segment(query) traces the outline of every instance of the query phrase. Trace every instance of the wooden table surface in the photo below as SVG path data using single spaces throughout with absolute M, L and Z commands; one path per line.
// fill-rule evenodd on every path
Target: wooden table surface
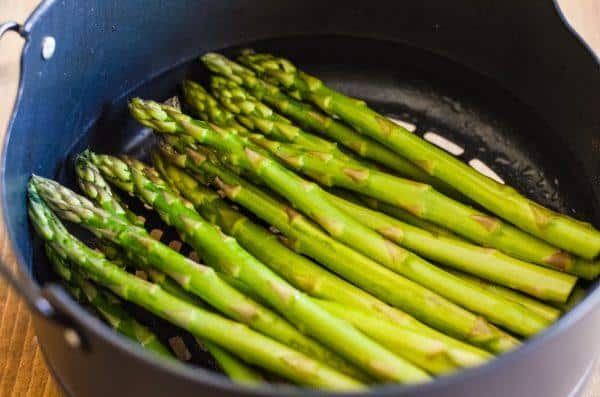
M 0 279 L 0 397 L 13 397 L 34 396 L 54 397 L 60 394 L 46 367 L 37 344 L 30 316 L 20 298 Z M 0 141 L 2 141 L 16 92 L 19 67 L 18 60 L 23 40 L 15 34 L 9 33 L 0 40 Z M 560 2 L 566 15 L 580 33 L 599 54 L 600 52 L 600 0 L 561 0 Z M 39 1 L 35 0 L 0 0 L 0 22 L 8 20 L 23 22 Z M 596 369 L 583 397 L 600 397 L 600 364 Z M 0 254 L 7 263 L 15 263 L 11 258 L 6 258 L 7 238 L 0 237 Z M 6 236 L 4 230 L 0 230 L 0 236 Z

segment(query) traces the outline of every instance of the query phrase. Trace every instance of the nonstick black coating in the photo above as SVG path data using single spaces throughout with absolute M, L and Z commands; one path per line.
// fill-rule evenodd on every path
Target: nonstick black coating
M 529 197 L 554 209 L 585 220 L 591 220 L 593 209 L 585 205 L 593 201 L 584 181 L 577 173 L 577 164 L 548 126 L 530 109 L 518 101 L 492 80 L 451 62 L 417 49 L 390 42 L 329 36 L 325 37 L 305 37 L 257 42 L 220 51 L 231 56 L 248 47 L 288 57 L 303 69 L 323 79 L 328 84 L 347 94 L 364 99 L 372 106 L 388 116 L 415 124 L 418 136 L 431 130 L 465 148 L 460 158 L 464 161 L 478 159 L 489 166 L 508 183 Z M 107 105 L 98 119 L 73 146 L 57 174 L 58 179 L 74 188 L 73 158 L 87 147 L 101 153 L 126 154 L 146 160 L 154 141 L 152 133 L 135 122 L 126 111 L 126 101 L 135 96 L 162 100 L 179 93 L 178 83 L 186 77 L 206 83 L 209 75 L 202 63 L 194 59 L 171 70 Z M 209 355 L 199 349 L 190 336 L 137 309 L 137 316 L 155 328 L 165 343 L 171 336 L 182 335 L 192 355 L 192 363 L 210 369 L 216 368 Z M 147 227 L 167 230 L 161 239 L 167 243 L 178 238 L 176 233 L 162 224 L 158 218 L 142 208 L 135 200 L 130 200 L 137 211 L 143 211 L 148 219 Z M 34 260 L 36 277 L 42 283 L 51 277 L 45 260 L 37 249 Z M 187 254 L 190 250 L 185 245 L 182 252 Z M 390 57 L 389 54 L 402 54 L 402 57 Z

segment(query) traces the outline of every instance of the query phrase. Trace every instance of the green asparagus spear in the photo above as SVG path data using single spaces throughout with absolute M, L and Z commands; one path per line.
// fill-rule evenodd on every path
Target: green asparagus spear
M 566 300 L 575 284 L 576 278 L 572 276 L 546 268 L 520 261 L 495 250 L 481 247 L 467 242 L 436 235 L 395 219 L 384 214 L 356 204 L 331 194 L 330 199 L 337 207 L 346 212 L 391 240 L 429 259 L 511 288 L 516 289 L 541 299 L 560 302 Z
M 489 292 L 477 286 L 466 283 L 462 280 L 426 262 L 416 256 L 406 263 L 410 263 L 403 273 L 408 277 L 418 282 L 426 280 L 430 284 L 436 286 L 440 294 L 458 302 L 468 309 L 476 310 L 495 322 L 517 332 L 530 335 L 544 328 L 549 325 L 549 321 L 521 306 Z M 256 245 L 251 250 L 256 255 L 266 255 L 263 261 L 268 265 L 274 261 L 273 257 L 282 259 L 283 253 L 276 253 L 275 249 L 270 249 L 265 253 L 265 244 L 262 239 L 254 241 Z M 229 211 L 227 222 L 234 222 L 236 213 Z M 239 231 L 244 227 L 235 223 L 235 230 Z M 243 237 L 238 234 L 234 236 L 243 243 Z M 458 294 L 448 293 L 447 290 L 461 292 Z M 432 237 L 431 241 L 435 240 L 430 234 L 423 232 L 428 237 Z M 193 199 L 194 204 L 203 200 Z M 250 233 L 252 237 L 258 232 Z M 267 232 L 265 238 L 269 238 Z M 202 193 L 197 191 L 197 195 Z M 228 230 L 234 228 L 230 226 Z
M 294 125 L 287 119 L 279 115 L 266 106 L 248 101 L 244 102 L 238 101 L 236 96 L 230 95 L 229 91 L 224 92 L 218 88 L 229 83 L 224 79 L 217 80 L 213 79 L 213 90 L 225 109 L 219 109 L 220 105 L 216 101 L 202 86 L 191 81 L 184 81 L 183 88 L 187 101 L 205 120 L 214 122 L 219 125 L 235 127 L 240 133 L 252 130 L 257 130 L 274 139 L 289 142 L 295 142 L 311 148 L 332 151 L 338 153 L 336 144 L 303 131 Z M 236 116 L 238 121 L 245 127 L 240 128 L 230 120 Z
M 266 139 L 261 140 L 252 135 L 252 140 L 270 151 L 295 169 L 327 185 L 340 185 L 375 197 L 417 213 L 420 217 L 432 220 L 442 225 L 449 225 L 469 238 L 512 254 L 529 258 L 535 257 L 531 249 L 538 251 L 538 260 L 548 266 L 546 258 L 555 254 L 556 249 L 527 234 L 507 225 L 499 224 L 496 232 L 491 232 L 483 226 L 479 220 L 487 216 L 462 204 L 454 201 L 434 191 L 425 191 L 427 186 L 416 186 L 410 181 L 400 179 L 375 170 L 369 172 L 369 167 L 362 164 L 350 164 L 323 145 L 304 144 L 302 140 L 293 141 L 303 149 L 315 150 L 313 154 L 305 154 L 289 145 L 282 145 Z M 247 94 L 234 82 L 217 78 L 213 78 L 213 91 L 230 110 L 252 117 L 257 126 L 261 120 L 272 130 L 277 117 L 270 109 Z M 600 271 L 600 263 L 592 264 L 580 260 L 573 264 L 571 271 L 593 279 Z M 301 137 L 312 136 L 298 129 Z M 426 208 L 421 208 L 419 203 L 430 203 Z M 335 159 L 330 160 L 326 153 L 334 154 Z M 202 89 L 191 87 L 191 91 L 199 91 Z M 266 128 L 258 128 L 265 134 Z M 501 234 L 506 238 L 497 238 Z M 564 299 L 566 294 L 559 298 Z
M 222 75 L 249 89 L 254 96 L 272 106 L 279 112 L 292 119 L 304 128 L 308 129 L 321 134 L 346 147 L 360 156 L 383 165 L 405 177 L 433 185 L 441 191 L 454 196 L 458 192 L 444 182 L 432 177 L 418 167 L 381 144 L 356 132 L 346 125 L 318 111 L 314 107 L 299 101 L 285 94 L 276 86 L 258 78 L 253 71 L 216 53 L 207 53 L 201 59 L 211 71 Z
M 280 316 L 240 293 L 222 280 L 212 268 L 198 264 L 152 238 L 143 228 L 132 225 L 106 211 L 95 206 L 87 199 L 51 180 L 39 177 L 32 177 L 38 192 L 51 208 L 61 217 L 85 227 L 100 237 L 120 246 L 123 250 L 143 260 L 138 264 L 152 267 L 167 274 L 178 282 L 186 290 L 200 297 L 212 306 L 228 316 L 253 328 L 269 336 L 310 356 L 349 371 L 353 370 L 336 355 L 302 333 Z M 113 169 L 117 169 L 119 162 Z
M 587 290 L 579 285 L 574 288 L 572 293 L 567 302 L 560 304 L 558 303 L 554 306 L 561 310 L 565 313 L 569 311 L 574 308 L 577 304 L 583 300 L 587 294 Z
M 174 358 L 171 353 L 160 341 L 152 331 L 138 322 L 133 318 L 122 308 L 118 298 L 107 292 L 102 291 L 96 288 L 94 284 L 80 276 L 77 271 L 72 271 L 64 258 L 59 255 L 51 245 L 45 245 L 47 255 L 55 270 L 66 282 L 72 292 L 79 291 L 77 295 L 73 294 L 78 300 L 88 303 L 106 320 L 111 327 L 120 333 L 135 341 L 143 347 L 160 355 L 165 357 Z
M 251 330 L 246 326 L 198 308 L 169 294 L 156 285 L 145 281 L 127 273 L 111 263 L 99 252 L 91 250 L 68 232 L 38 194 L 38 188 L 46 183 L 44 179 L 33 176 L 28 187 L 30 218 L 39 236 L 61 255 L 76 265 L 97 283 L 109 289 L 124 299 L 139 305 L 160 317 L 200 337 L 204 338 L 228 349 L 248 362 L 264 368 L 300 384 L 323 388 L 347 390 L 359 389 L 365 386 L 351 378 L 282 344 Z M 70 212 L 62 208 L 61 214 L 75 220 L 82 212 Z M 103 212 L 105 211 L 85 209 L 90 212 Z M 55 196 L 62 195 L 56 191 Z M 53 194 L 51 189 L 48 194 Z
M 498 183 L 473 169 L 456 158 L 420 138 L 371 109 L 363 102 L 346 96 L 328 87 L 320 80 L 296 69 L 294 65 L 287 60 L 266 54 L 247 54 L 238 59 L 241 63 L 252 68 L 256 71 L 315 104 L 327 113 L 339 117 L 358 131 L 384 144 L 431 175 L 450 184 L 459 191 L 495 214 L 553 245 L 574 253 L 588 260 L 592 260 L 600 254 L 600 232 L 590 225 L 549 210 L 519 194 L 516 190 Z
M 278 241 L 277 237 L 229 206 L 213 191 L 200 185 L 191 175 L 167 162 L 159 156 L 153 156 L 154 164 L 161 173 L 172 184 L 208 219 L 219 226 L 227 233 L 236 238 L 239 243 L 251 253 L 295 286 L 311 295 L 334 301 L 347 303 L 351 306 L 357 306 L 369 311 L 374 310 L 395 318 L 401 318 L 409 316 L 390 307 L 384 303 L 323 269 L 305 257 L 297 254 Z M 463 351 L 467 360 L 463 363 L 459 354 L 454 365 L 463 366 L 472 366 L 475 358 L 482 364 L 489 356 L 481 351 L 467 351 L 456 345 L 456 351 Z M 429 371 L 438 371 L 437 367 L 429 368 L 398 352 L 402 356 Z M 440 340 L 430 337 L 425 337 L 430 340 Z M 421 345 L 412 347 L 418 349 Z M 414 326 L 408 326 L 414 330 Z M 410 321 L 417 321 L 411 318 Z
M 240 383 L 251 384 L 258 384 L 264 382 L 263 376 L 257 371 L 236 357 L 217 345 L 204 339 L 198 339 L 198 343 L 206 348 L 224 372 L 233 380 Z M 165 275 L 165 274 L 149 268 L 148 272 L 150 279 L 168 293 L 188 303 L 201 308 L 206 309 L 206 307 L 202 301 L 195 296 L 182 289 L 176 282 Z
M 140 218 L 130 211 L 124 209 L 123 205 L 117 198 L 102 176 L 100 172 L 91 159 L 95 154 L 87 149 L 77 157 L 75 166 L 79 184 L 83 191 L 109 213 L 121 217 L 126 221 L 139 222 Z M 252 384 L 260 383 L 264 380 L 259 373 L 214 343 L 204 340 L 198 342 L 205 347 L 225 373 L 234 381 L 241 383 Z M 173 280 L 168 287 L 152 279 L 168 292 L 175 296 L 188 302 L 205 308 L 201 301 L 183 290 Z M 110 243 L 102 243 L 99 247 L 114 264 L 116 259 L 123 264 L 128 262 L 119 248 Z M 162 275 L 162 280 L 166 280 L 166 275 L 151 269 L 147 269 L 150 273 Z M 143 259 L 136 258 L 135 262 L 143 262 Z M 128 216 L 122 217 L 123 213 Z
M 436 235 L 462 240 L 463 238 L 452 232 L 442 227 L 418 217 L 399 207 L 382 202 L 367 196 L 357 194 L 341 189 L 330 189 L 334 194 L 361 205 L 365 205 L 372 209 L 383 213 L 404 222 L 430 232 Z
M 455 371 L 460 367 L 459 362 L 465 367 L 471 367 L 481 364 L 481 359 L 478 355 L 474 355 L 460 349 L 456 351 L 450 346 L 441 341 L 422 334 L 416 330 L 409 327 L 402 327 L 392 322 L 382 320 L 376 316 L 370 316 L 367 312 L 331 301 L 321 300 L 312 298 L 315 303 L 332 314 L 348 322 L 370 337 L 377 341 L 391 351 L 435 375 L 442 375 Z M 258 300 L 251 287 L 244 283 L 230 277 L 224 276 L 224 280 L 231 283 L 237 289 Z
M 116 194 L 115 195 L 100 174 L 100 172 L 94 165 L 90 157 L 94 154 L 88 150 L 86 150 L 78 155 L 75 162 L 75 170 L 78 178 L 78 183 L 83 192 L 107 211 L 135 225 L 143 227 L 144 223 L 143 218 L 138 216 L 129 209 Z
M 428 378 L 425 372 L 404 360 L 392 354 L 351 326 L 331 315 L 313 302 L 304 294 L 289 284 L 238 245 L 235 239 L 224 234 L 217 228 L 206 221 L 194 210 L 190 208 L 185 200 L 166 187 L 166 183 L 160 177 L 155 170 L 138 161 L 127 159 L 136 193 L 146 204 L 152 206 L 160 214 L 164 221 L 176 228 L 183 239 L 197 251 L 208 264 L 231 277 L 249 285 L 257 295 L 308 334 L 320 341 L 378 379 L 405 382 L 419 382 Z
M 414 215 L 448 228 L 486 246 L 493 247 L 519 258 L 537 258 L 536 262 L 547 266 L 552 263 L 554 268 L 593 278 L 600 272 L 600 262 L 594 263 L 577 258 L 569 258 L 563 264 L 564 252 L 560 251 L 541 240 L 503 222 L 445 196 L 434 190 L 428 185 L 417 183 L 357 164 L 350 165 L 334 157 L 321 152 L 305 150 L 298 146 L 270 140 L 266 138 L 253 136 L 252 141 L 268 151 L 293 169 L 311 178 L 328 187 L 335 186 L 343 187 L 385 202 L 399 206 Z M 548 298 L 557 301 L 564 301 L 571 290 L 566 288 L 557 296 Z M 556 275 L 574 284 L 576 277 Z M 543 272 L 538 266 L 530 266 Z M 556 273 L 548 270 L 548 274 Z M 565 269 L 565 263 L 570 265 Z
M 368 256 L 394 271 L 405 276 L 430 289 L 426 291 L 436 297 L 440 305 L 446 305 L 464 318 L 457 325 L 464 327 L 467 322 L 474 323 L 478 318 L 452 302 L 461 305 L 480 314 L 490 317 L 495 322 L 521 335 L 531 336 L 542 330 L 548 325 L 547 321 L 522 307 L 489 294 L 485 290 L 466 285 L 459 279 L 443 271 L 388 240 L 343 211 L 337 209 L 329 200 L 326 192 L 316 185 L 305 181 L 272 159 L 252 150 L 250 146 L 236 134 L 228 130 L 218 131 L 210 128 L 207 124 L 194 120 L 170 107 L 162 106 L 164 115 L 156 114 L 156 103 L 137 101 L 132 103 L 132 114 L 139 116 L 144 113 L 155 120 L 149 122 L 148 118 L 141 118 L 142 122 L 152 125 L 158 120 L 170 122 L 171 126 L 161 127 L 168 132 L 178 128 L 184 129 L 195 139 L 219 149 L 227 151 L 227 160 L 262 179 L 269 187 L 288 199 L 296 206 L 308 214 L 337 239 L 355 247 Z M 550 297 L 558 301 L 566 300 L 570 289 L 560 298 Z M 452 330 L 455 336 L 467 331 L 463 328 Z M 571 276 L 555 273 L 559 276 L 568 277 Z M 272 140 L 275 145 L 284 145 Z
M 510 300 L 523 306 L 552 322 L 556 321 L 561 316 L 561 311 L 550 305 L 506 287 L 501 286 L 462 272 L 447 268 L 446 270 L 456 276 L 461 278 L 465 281 L 479 286 L 501 296 L 506 299 Z M 576 292 L 577 287 L 575 287 L 571 295 Z
M 319 304 L 335 315 L 349 322 L 387 348 L 396 353 L 406 355 L 410 360 L 435 374 L 442 374 L 452 372 L 458 363 L 465 367 L 473 367 L 481 364 L 480 357 L 468 353 L 463 350 L 455 349 L 441 341 L 425 337 L 395 324 L 370 315 L 369 313 L 358 309 L 342 305 L 335 302 L 319 300 Z
M 173 147 L 165 144 L 160 147 L 167 157 L 176 164 L 197 173 L 205 173 L 219 185 L 222 192 L 235 202 L 249 209 L 261 218 L 281 231 L 286 237 L 285 243 L 298 252 L 312 257 L 333 271 L 381 299 L 408 312 L 426 323 L 478 346 L 497 352 L 504 352 L 518 345 L 517 340 L 494 329 L 482 318 L 472 319 L 470 314 L 453 306 L 429 291 L 389 270 L 357 252 L 333 239 L 299 213 L 256 188 L 227 170 L 208 161 L 209 152 L 201 153 L 188 149 L 185 154 L 175 152 Z M 465 331 L 452 331 L 456 329 Z

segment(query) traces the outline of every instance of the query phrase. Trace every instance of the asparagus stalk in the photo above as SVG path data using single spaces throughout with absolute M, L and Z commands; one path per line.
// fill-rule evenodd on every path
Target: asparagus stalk
M 271 158 L 253 150 L 252 146 L 231 131 L 214 129 L 207 124 L 180 113 L 177 109 L 150 101 L 135 99 L 129 104 L 132 113 L 141 123 L 167 133 L 185 133 L 202 143 L 226 153 L 225 159 L 230 163 L 258 177 L 272 189 L 290 200 L 294 206 L 308 214 L 337 239 L 356 248 L 369 257 L 396 271 L 403 272 L 410 268 L 407 264 L 421 259 L 389 241 L 351 216 L 337 209 L 327 198 L 326 193 L 320 187 L 301 178 Z M 448 288 L 438 279 L 434 278 L 440 274 L 422 273 L 418 275 L 428 277 L 430 283 L 435 283 L 438 292 L 443 291 L 464 303 L 474 301 L 452 288 Z M 270 141 L 276 148 L 272 148 L 270 144 L 264 146 L 275 152 L 285 144 Z M 532 328 L 519 331 L 526 335 L 531 335 L 543 328 Z M 510 323 L 518 327 L 513 321 L 503 320 L 504 326 Z M 563 297 L 553 299 L 564 301 L 568 295 L 568 291 Z M 289 163 L 294 162 L 288 157 Z M 304 163 L 303 156 L 300 164 Z
M 136 342 L 143 347 L 164 357 L 173 358 L 171 353 L 160 341 L 152 331 L 138 322 L 123 309 L 118 298 L 109 293 L 97 289 L 95 285 L 78 274 L 78 272 L 72 271 L 67 263 L 51 245 L 47 244 L 45 247 L 47 256 L 56 271 L 66 282 L 67 287 L 73 296 L 82 302 L 88 303 L 92 307 L 102 316 L 113 329 L 132 340 Z
M 434 285 L 440 294 L 461 304 L 468 309 L 475 310 L 497 323 L 509 329 L 526 335 L 530 335 L 548 326 L 550 322 L 522 306 L 489 292 L 476 285 L 470 284 L 426 262 L 415 256 L 408 261 L 407 270 L 403 272 L 407 277 L 422 283 L 427 282 L 429 286 Z M 278 253 L 272 248 L 265 253 L 265 240 L 259 239 L 249 243 L 253 247 L 249 250 L 256 255 L 262 254 L 266 256 L 263 260 L 267 265 L 275 261 L 274 257 L 283 261 L 284 252 Z M 233 226 L 225 228 L 239 231 L 235 236 L 244 245 L 243 238 L 239 232 L 243 227 L 237 223 Z M 233 222 L 243 216 L 236 216 L 235 212 L 229 211 L 227 222 Z M 195 204 L 200 200 L 195 199 L 191 202 Z M 258 231 L 250 233 L 252 238 Z M 457 294 L 447 291 L 461 291 Z M 203 194 L 196 190 L 196 195 Z M 264 237 L 268 239 L 269 233 Z
M 422 334 L 409 327 L 403 327 L 391 322 L 382 320 L 375 316 L 369 316 L 367 312 L 331 301 L 312 299 L 315 303 L 337 317 L 351 324 L 367 335 L 380 343 L 388 349 L 435 375 L 443 375 L 454 371 L 460 367 L 459 361 L 466 367 L 470 367 L 481 364 L 481 357 L 473 355 L 460 349 L 455 352 L 443 342 Z M 224 276 L 225 281 L 232 283 L 237 289 L 257 299 L 254 295 L 251 287 L 244 283 L 230 277 Z
M 481 364 L 480 358 L 460 349 L 455 349 L 441 341 L 422 336 L 395 324 L 375 317 L 364 311 L 334 302 L 320 300 L 319 304 L 334 315 L 347 321 L 392 351 L 406 356 L 416 364 L 438 375 L 453 372 L 458 362 L 464 367 L 473 367 Z
M 285 118 L 279 115 L 263 104 L 247 101 L 241 101 L 229 91 L 222 92 L 219 87 L 229 85 L 228 81 L 224 79 L 218 79 L 212 78 L 213 91 L 223 105 L 224 109 L 219 109 L 219 105 L 213 97 L 200 85 L 191 81 L 184 81 L 183 88 L 187 101 L 202 118 L 224 127 L 228 125 L 240 132 L 247 132 L 251 130 L 257 130 L 274 139 L 289 142 L 295 142 L 311 148 L 324 150 L 341 154 L 337 149 L 336 144 L 303 131 Z M 237 120 L 243 127 L 231 120 L 235 120 L 237 115 Z
M 245 296 L 223 281 L 212 268 L 194 262 L 151 237 L 143 228 L 132 225 L 106 211 L 95 206 L 87 199 L 51 180 L 35 176 L 32 180 L 39 193 L 46 202 L 60 217 L 81 225 L 102 238 L 120 246 L 123 250 L 140 259 L 139 265 L 149 266 L 167 274 L 178 282 L 186 290 L 198 296 L 224 314 L 261 332 L 286 345 L 291 346 L 310 356 L 347 371 L 354 370 L 337 356 L 312 339 L 303 334 L 287 321 L 275 313 Z M 118 169 L 120 162 L 113 168 Z
M 250 329 L 244 325 L 198 308 L 169 294 L 156 285 L 145 281 L 127 273 L 111 263 L 99 252 L 91 250 L 69 233 L 58 219 L 46 205 L 38 193 L 38 188 L 45 183 L 43 178 L 33 176 L 28 187 L 30 218 L 39 236 L 62 256 L 73 263 L 95 282 L 109 289 L 122 298 L 143 307 L 158 316 L 196 335 L 228 348 L 232 352 L 249 362 L 300 384 L 316 387 L 344 390 L 353 390 L 365 387 L 361 383 L 313 359 Z M 77 216 L 77 212 L 70 212 L 72 220 Z M 61 213 L 68 214 L 64 208 Z
M 210 153 L 201 153 L 188 149 L 185 154 L 175 152 L 172 146 L 162 144 L 163 153 L 176 164 L 201 174 L 205 173 L 218 184 L 223 194 L 237 203 L 247 208 L 261 218 L 278 229 L 286 236 L 285 243 L 298 252 L 313 258 L 341 276 L 384 301 L 404 310 L 432 326 L 475 345 L 483 347 L 493 352 L 504 352 L 518 345 L 515 339 L 496 330 L 481 318 L 473 318 L 471 314 L 450 304 L 436 295 L 373 261 L 332 238 L 298 212 L 261 191 L 222 167 L 214 165 L 207 157 Z
M 125 209 L 90 158 L 96 155 L 87 149 L 77 157 L 75 167 L 80 187 L 89 197 L 93 199 L 108 212 L 114 215 L 119 216 L 126 221 L 133 221 L 138 222 L 140 218 L 132 212 Z M 204 340 L 197 341 L 206 348 L 224 372 L 233 380 L 240 383 L 253 384 L 259 383 L 264 380 L 259 373 L 214 343 Z M 154 274 L 153 280 L 166 291 L 179 298 L 206 309 L 202 302 L 194 296 L 186 292 L 173 281 L 167 282 L 167 278 L 164 274 L 151 269 L 147 269 L 149 273 Z M 123 263 L 128 262 L 121 250 L 112 244 L 101 244 L 101 249 L 114 264 L 116 260 Z M 143 262 L 143 259 L 136 258 L 135 262 Z M 165 282 L 157 282 L 156 277 Z
M 116 194 L 114 194 L 96 167 L 93 163 L 91 158 L 94 154 L 90 150 L 86 150 L 77 156 L 75 163 L 75 169 L 79 186 L 83 192 L 105 210 L 132 224 L 143 227 L 144 223 L 143 218 L 138 216 L 129 209 Z
M 514 290 L 495 284 L 474 276 L 452 269 L 445 269 L 449 272 L 469 283 L 476 285 L 523 306 L 552 322 L 556 321 L 561 316 L 561 311 L 557 308 Z M 576 292 L 577 287 L 575 287 L 571 295 Z
M 222 272 L 250 286 L 258 296 L 307 333 L 323 343 L 378 379 L 405 382 L 420 382 L 429 378 L 426 373 L 403 359 L 395 356 L 348 324 L 331 315 L 313 302 L 304 294 L 289 284 L 238 245 L 235 239 L 224 234 L 217 228 L 206 221 L 194 210 L 188 206 L 186 201 L 167 188 L 165 183 L 153 169 L 138 161 L 126 160 L 130 168 L 136 194 L 147 204 L 153 207 L 167 223 L 175 227 L 184 240 L 200 253 L 207 263 Z
M 586 289 L 578 285 L 574 289 L 572 293 L 567 302 L 563 303 L 558 303 L 554 304 L 557 308 L 561 310 L 565 313 L 569 311 L 574 308 L 577 304 L 583 300 L 587 294 Z
M 328 87 L 320 80 L 296 69 L 292 63 L 284 59 L 265 54 L 246 54 L 238 60 L 286 89 L 292 90 L 305 99 L 310 101 L 327 113 L 337 116 L 361 133 L 369 136 L 387 146 L 431 175 L 450 184 L 456 189 L 493 213 L 557 247 L 576 254 L 588 260 L 592 260 L 600 254 L 600 232 L 590 225 L 547 209 L 519 194 L 516 190 L 498 183 L 483 175 L 449 154 L 425 141 L 371 109 L 363 102 L 346 96 Z
M 352 201 L 358 204 L 365 205 L 370 208 L 388 215 L 399 220 L 430 232 L 435 235 L 439 235 L 456 239 L 463 240 L 460 236 L 440 226 L 418 217 L 399 207 L 382 202 L 367 196 L 354 194 L 348 191 L 340 189 L 330 189 L 333 193 L 348 200 Z
M 450 195 L 456 195 L 457 191 L 445 183 L 433 177 L 418 167 L 378 142 L 358 133 L 346 125 L 318 111 L 314 107 L 299 101 L 285 94 L 276 86 L 258 78 L 253 71 L 216 53 L 207 53 L 201 58 L 205 65 L 212 71 L 226 77 L 247 88 L 257 98 L 265 102 L 284 115 L 292 119 L 302 127 L 324 135 L 349 149 L 360 156 L 383 165 L 405 177 L 430 184 Z
M 224 372 L 233 380 L 240 383 L 251 384 L 258 384 L 264 382 L 263 376 L 257 371 L 236 357 L 217 345 L 204 339 L 199 339 L 198 343 L 207 349 Z M 182 289 L 176 282 L 165 275 L 165 274 L 149 268 L 148 273 L 152 281 L 159 286 L 165 291 L 178 298 L 188 303 L 200 308 L 207 309 L 202 301 L 195 296 Z
M 216 224 L 233 237 L 247 250 L 299 289 L 313 296 L 328 300 L 336 300 L 342 303 L 381 312 L 388 316 L 402 318 L 409 315 L 394 308 L 324 269 L 305 257 L 297 254 L 279 241 L 278 237 L 272 234 L 239 212 L 234 210 L 222 200 L 218 194 L 202 185 L 191 175 L 167 161 L 161 155 L 153 154 L 152 158 L 155 166 L 167 181 L 189 199 L 205 218 Z
M 382 237 L 335 208 L 324 196 L 325 192 L 317 185 L 301 178 L 271 158 L 254 150 L 253 146 L 229 130 L 218 130 L 201 121 L 195 120 L 173 108 L 150 101 L 144 101 L 140 99 L 133 99 L 130 103 L 131 114 L 145 125 L 165 133 L 186 133 L 200 143 L 207 145 L 226 154 L 228 162 L 260 178 L 267 186 L 288 199 L 299 209 L 313 218 L 334 237 L 358 249 L 370 257 L 387 264 L 393 262 L 395 258 L 402 259 L 405 255 L 394 247 L 390 247 Z
M 346 212 L 391 240 L 407 248 L 432 260 L 494 282 L 526 293 L 541 299 L 560 302 L 564 302 L 569 295 L 577 279 L 572 276 L 542 267 L 523 262 L 503 254 L 498 251 L 480 247 L 470 243 L 442 236 L 438 236 L 426 231 L 402 222 L 384 214 L 353 203 L 331 194 L 330 199 L 337 207 Z
M 253 137 L 252 141 L 267 150 L 291 168 L 317 181 L 323 185 L 342 187 L 403 208 L 414 215 L 448 228 L 457 233 L 486 246 L 493 247 L 518 258 L 530 258 L 545 266 L 551 266 L 555 269 L 594 278 L 600 271 L 600 262 L 594 263 L 569 256 L 541 240 L 499 220 L 445 196 L 434 190 L 429 186 L 404 179 L 376 170 L 356 164 L 350 165 L 332 156 L 319 152 L 306 150 L 297 146 L 270 140 L 264 137 Z M 571 290 L 567 291 L 552 300 L 563 301 Z M 563 276 L 574 284 L 576 277 Z
M 587 278 L 595 278 L 600 272 L 600 263 L 590 263 L 579 258 L 572 258 L 549 244 L 470 207 L 449 198 L 425 186 L 418 186 L 410 181 L 395 177 L 364 164 L 347 161 L 326 148 L 322 149 L 296 142 L 300 145 L 294 150 L 293 146 L 280 144 L 252 135 L 251 140 L 266 149 L 293 168 L 327 186 L 341 186 L 403 208 L 416 216 L 450 228 L 468 238 L 482 244 L 497 248 L 509 254 L 547 266 L 569 271 Z M 225 104 L 230 102 L 232 111 L 247 112 L 257 107 L 266 106 L 249 96 L 244 96 L 243 90 L 232 81 L 228 83 L 220 79 L 213 79 L 213 89 Z M 267 123 L 274 117 L 265 110 L 261 112 L 252 112 L 254 118 Z M 312 152 L 308 154 L 302 153 L 305 149 Z M 488 225 L 495 223 L 492 231 Z M 235 104 L 231 104 L 234 99 L 238 99 Z M 328 156 L 324 153 L 330 153 L 334 156 Z
M 375 310 L 404 322 L 409 323 L 408 327 L 414 334 L 416 327 L 410 324 L 414 319 L 404 320 L 408 315 L 393 309 L 384 303 L 323 269 L 305 257 L 297 254 L 278 241 L 277 237 L 229 206 L 213 191 L 200 185 L 191 175 L 167 162 L 159 156 L 153 156 L 154 163 L 161 174 L 187 198 L 192 202 L 205 218 L 210 220 L 236 239 L 247 250 L 295 286 L 311 295 L 327 300 L 342 302 L 370 311 Z M 465 353 L 466 361 L 460 361 L 463 355 L 457 355 L 454 365 L 463 367 L 473 365 L 474 360 L 482 364 L 489 356 L 481 351 L 468 351 L 456 345 L 455 350 Z M 422 362 L 417 362 L 399 352 L 395 352 L 434 374 L 439 370 L 433 362 L 430 368 Z M 421 336 L 437 344 L 444 343 L 430 336 Z M 413 346 L 412 349 L 423 349 L 423 346 Z M 421 351 L 426 355 L 427 348 Z

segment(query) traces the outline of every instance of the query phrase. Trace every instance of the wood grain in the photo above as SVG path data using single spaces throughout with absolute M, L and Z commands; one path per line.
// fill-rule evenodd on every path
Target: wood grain
M 56 397 L 60 394 L 43 361 L 32 326 L 31 319 L 24 304 L 19 297 L 0 279 L 0 397 L 18 397 L 29 396 Z M 9 34 L 0 41 L 0 140 L 2 142 L 12 107 L 12 103 L 16 92 L 19 68 L 18 59 L 23 43 L 22 39 L 15 34 Z M 566 16 L 577 30 L 599 54 L 600 52 L 600 0 L 561 0 L 560 3 Z M 37 4 L 39 0 L 0 0 L 0 22 L 7 20 L 23 22 Z M 596 367 L 591 382 L 587 387 L 583 397 L 600 397 L 600 366 Z M 7 241 L 5 231 L 0 229 L 0 254 L 5 263 L 15 264 L 13 258 L 6 257 Z

